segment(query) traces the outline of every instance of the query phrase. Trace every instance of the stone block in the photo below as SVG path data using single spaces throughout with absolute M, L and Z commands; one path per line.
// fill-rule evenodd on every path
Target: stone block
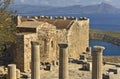
M 120 79 L 120 76 L 116 74 L 112 75 L 111 74 L 110 79 Z
M 46 68 L 42 65 L 40 65 L 40 70 L 44 70 Z
M 74 63 L 74 59 L 73 58 L 69 58 L 68 62 L 69 60 L 69 63 Z
M 87 71 L 91 71 L 92 69 L 92 63 L 86 62 L 82 64 L 84 65 L 83 66 L 82 69 Z
M 29 73 L 25 73 L 27 74 L 23 74 L 22 78 L 25 79 L 31 79 L 31 74 Z
M 105 72 L 107 73 L 103 73 L 103 79 L 114 79 L 111 77 L 115 74 L 112 72 Z
M 54 61 L 56 60 L 52 61 L 52 65 L 55 66 L 56 66 L 56 61 Z
M 59 60 L 57 60 L 56 63 L 57 67 L 59 64 Z
M 51 64 L 47 64 L 49 65 L 46 65 L 46 69 L 44 70 L 52 71 L 53 69 L 52 65 Z
M 86 55 L 85 54 L 81 54 L 80 56 L 80 60 L 85 60 L 86 62 L 87 58 L 86 60 Z
M 115 65 L 117 66 L 115 67 L 120 67 L 120 63 L 119 63 Z
M 18 69 L 16 69 L 16 75 L 17 79 L 19 79 L 21 77 L 20 70 Z
M 118 68 L 111 68 L 107 71 L 109 72 L 113 72 L 115 74 L 119 74 L 120 73 L 120 69 Z
M 84 60 L 79 60 L 75 62 L 78 64 L 82 64 L 87 61 Z
M 40 66 L 41 65 L 45 66 L 45 62 L 40 62 Z

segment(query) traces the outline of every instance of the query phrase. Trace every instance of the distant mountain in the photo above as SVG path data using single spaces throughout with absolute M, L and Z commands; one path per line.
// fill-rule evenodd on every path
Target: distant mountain
M 102 13 L 106 14 L 110 13 L 108 14 L 120 13 L 120 9 L 117 8 L 109 4 L 105 3 L 100 3 L 102 4 L 91 5 L 87 6 L 77 5 L 65 7 L 56 7 L 46 6 L 42 6 L 28 5 L 12 5 L 8 8 L 10 9 L 19 11 L 17 12 L 19 13 L 82 13 L 86 14 L 95 13 Z
M 46 12 L 48 10 L 52 9 L 54 7 L 48 6 L 42 6 L 28 5 L 22 5 L 24 4 L 19 5 L 13 4 L 15 5 L 10 5 L 9 8 L 11 10 L 17 10 L 18 13 L 29 13 L 42 12 Z
M 100 3 L 102 4 L 94 5 L 86 6 L 82 8 L 82 12 L 85 13 L 119 13 L 120 11 L 120 9 L 118 9 L 115 7 L 109 4 L 105 3 Z

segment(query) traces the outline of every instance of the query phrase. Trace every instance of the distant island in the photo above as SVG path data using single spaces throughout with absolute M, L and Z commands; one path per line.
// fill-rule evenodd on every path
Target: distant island
M 120 9 L 117 8 L 107 3 L 99 3 L 101 4 L 91 5 L 86 6 L 78 5 L 63 7 L 57 7 L 47 6 L 43 6 L 39 5 L 41 6 L 35 5 L 26 5 L 22 4 L 22 5 L 13 4 L 8 8 L 11 10 L 17 10 L 19 14 L 20 13 L 22 14 L 33 13 L 47 13 L 51 14 L 64 13 L 65 14 L 72 13 L 76 14 L 74 13 L 87 14 L 91 14 L 95 13 L 102 14 L 113 14 L 120 13 Z

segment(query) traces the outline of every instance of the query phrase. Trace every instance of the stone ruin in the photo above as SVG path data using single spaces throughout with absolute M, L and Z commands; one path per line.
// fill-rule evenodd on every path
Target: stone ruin
M 94 46 L 93 54 L 92 59 L 92 63 L 90 63 L 87 61 L 87 57 L 91 55 L 91 49 L 89 46 L 89 19 L 88 19 L 85 17 L 81 18 L 71 17 L 61 17 L 63 16 L 52 18 L 54 17 L 48 16 L 43 16 L 35 17 L 37 16 L 31 17 L 27 16 L 23 17 L 17 16 L 15 19 L 15 20 L 17 24 L 18 33 L 16 34 L 17 40 L 16 49 L 14 53 L 12 53 L 14 59 L 14 63 L 16 64 L 10 64 L 9 63 L 8 68 L 2 68 L 0 73 L 4 75 L 5 75 L 6 78 L 10 79 L 14 79 L 18 78 L 19 79 L 21 77 L 21 73 L 24 78 L 40 79 L 40 70 L 42 69 L 51 71 L 52 70 L 53 70 L 52 66 L 53 67 L 59 66 L 59 79 L 69 79 L 68 73 L 69 75 L 68 68 L 68 58 L 74 59 L 75 58 L 79 58 L 78 64 L 82 64 L 82 68 L 83 70 L 92 71 L 92 79 L 102 79 L 103 76 L 103 79 L 114 79 L 120 72 L 120 68 L 119 70 L 120 65 L 116 63 L 116 67 L 118 68 L 110 68 L 107 73 L 102 75 L 102 53 L 104 49 L 104 47 L 98 46 Z M 20 72 L 28 72 L 28 74 L 23 74 Z M 35 41 L 37 42 L 32 42 L 31 44 L 31 41 Z M 60 43 L 60 42 L 64 42 L 65 43 Z M 82 63 L 79 62 L 83 61 L 82 62 Z M 18 69 L 15 68 L 17 67 Z M 80 59 L 79 57 L 80 55 Z
M 94 46 L 94 48 L 92 58 L 92 79 L 102 79 L 102 74 L 103 60 L 103 56 L 102 55 L 105 48 L 101 46 Z
M 68 44 L 66 43 L 60 43 L 59 46 L 59 63 L 60 61 L 59 66 L 59 79 L 69 79 L 69 75 L 67 74 L 69 74 L 68 69 Z M 32 64 L 31 73 L 31 78 L 29 75 L 29 78 L 36 79 L 40 79 L 40 53 L 39 53 L 40 51 L 39 46 L 40 48 L 39 42 L 33 41 L 30 43 L 32 44 L 32 48 L 31 51 L 32 49 L 31 60 Z M 92 69 L 92 75 L 92 79 L 102 79 L 102 73 L 99 72 L 102 72 L 102 61 L 98 62 L 100 60 L 102 60 L 102 53 L 104 49 L 104 47 L 98 46 L 94 46 L 93 61 L 92 64 L 93 64 Z M 8 67 L 8 79 L 14 79 L 18 78 L 15 76 L 19 74 L 16 72 L 16 65 L 14 64 L 9 64 Z M 87 68 L 89 66 L 85 66 L 85 69 L 91 70 L 91 69 Z M 94 60 L 94 59 L 98 59 L 98 61 Z M 88 64 L 87 62 L 86 64 Z M 110 77 L 109 79 L 111 79 Z
M 31 70 L 31 43 L 29 42 L 34 41 L 39 41 L 40 43 L 40 54 L 41 62 L 47 62 L 52 63 L 52 61 L 57 61 L 59 57 L 59 48 L 58 43 L 61 42 L 66 42 L 68 43 L 68 47 L 69 57 L 72 58 L 77 58 L 84 52 L 85 52 L 87 47 L 89 47 L 89 19 L 85 17 L 81 18 L 73 17 L 67 17 L 59 16 L 61 17 L 43 16 L 35 16 L 31 17 L 27 16 L 22 17 L 20 16 L 16 16 L 15 19 L 17 26 L 16 25 L 18 32 L 16 35 L 17 39 L 16 44 L 16 49 L 14 53 L 13 54 L 13 58 L 14 62 L 21 71 L 26 72 L 30 72 Z
M 119 64 L 116 64 L 115 67 L 110 68 L 104 73 L 103 74 L 103 79 L 119 79 L 120 77 L 120 68 Z M 109 62 L 109 64 L 110 64 L 110 63 Z M 112 63 L 111 62 L 111 64 L 112 64 Z
M 105 74 L 103 74 L 102 69 L 103 63 L 102 59 L 103 61 L 102 55 L 103 51 L 105 48 L 101 46 L 94 46 L 93 54 L 92 63 L 90 63 L 87 61 L 83 62 L 82 65 L 83 65 L 82 69 L 88 71 L 92 71 L 92 79 L 112 79 L 119 78 L 119 75 L 116 75 L 120 73 L 120 65 L 118 64 L 114 65 L 117 67 L 113 68 L 111 68 L 107 71 L 109 72 Z M 22 77 L 26 78 L 35 79 L 40 79 L 40 61 L 41 63 L 40 57 L 41 57 L 39 51 L 40 53 L 41 48 L 40 50 L 40 42 L 32 41 L 31 44 L 32 49 L 30 50 L 32 51 L 31 56 L 31 73 L 29 74 L 23 75 L 22 73 Z M 69 55 L 68 52 L 68 44 L 66 43 L 61 43 L 57 46 L 59 46 L 59 79 L 69 79 L 68 64 Z M 16 69 L 16 65 L 14 64 L 9 64 L 8 66 L 8 70 L 6 71 L 7 73 L 6 78 L 10 79 L 14 79 L 18 78 L 19 79 L 21 76 L 20 70 Z M 46 63 L 46 64 L 47 70 L 52 70 L 52 66 L 56 67 L 55 66 L 57 65 L 56 61 L 52 61 L 52 64 L 48 63 L 50 62 Z M 84 60 L 85 58 L 85 56 L 83 55 L 81 55 L 80 61 L 81 59 Z M 44 65 L 45 63 L 42 63 Z

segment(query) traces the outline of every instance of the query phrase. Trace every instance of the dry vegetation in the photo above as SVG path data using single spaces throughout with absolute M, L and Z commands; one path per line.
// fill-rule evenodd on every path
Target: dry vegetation
M 109 36 L 116 37 L 120 38 L 120 31 L 104 31 L 102 30 L 90 29 L 90 33 L 95 33 L 104 34 Z

